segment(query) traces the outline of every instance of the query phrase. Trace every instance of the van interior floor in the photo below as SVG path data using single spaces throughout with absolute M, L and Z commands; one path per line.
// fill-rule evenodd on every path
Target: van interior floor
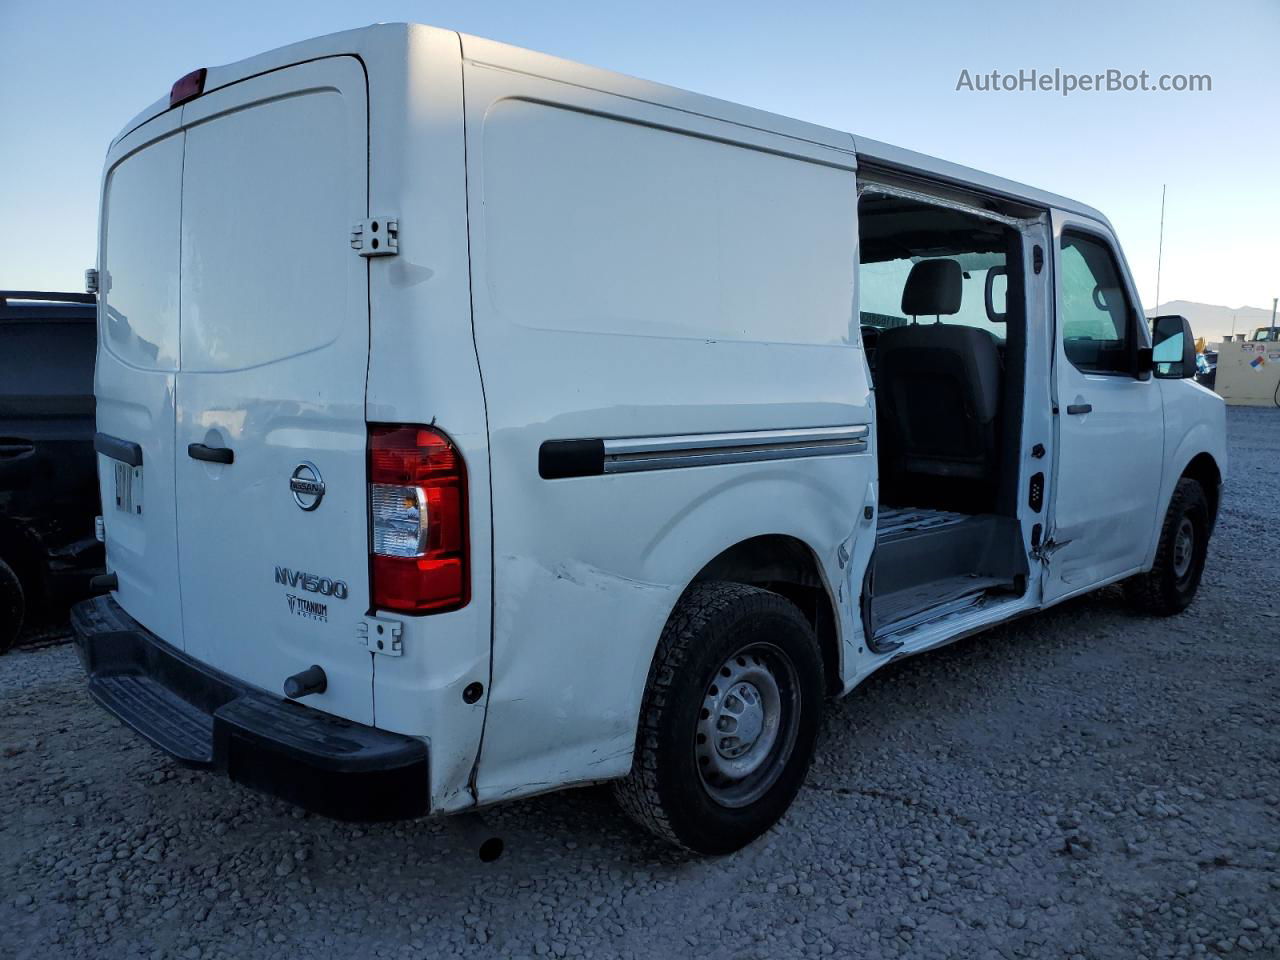
M 882 638 L 966 606 L 993 591 L 1020 594 L 1025 587 L 1027 565 L 1016 518 L 992 514 L 973 515 L 927 508 L 903 507 L 880 510 L 873 574 L 870 618 L 873 637 Z

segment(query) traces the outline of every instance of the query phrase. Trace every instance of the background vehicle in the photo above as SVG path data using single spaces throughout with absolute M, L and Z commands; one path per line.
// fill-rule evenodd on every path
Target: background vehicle
M 96 299 L 87 294 L 0 291 L 0 653 L 11 645 L 27 616 L 38 613 L 45 603 L 83 597 L 89 577 L 101 570 L 104 549 L 95 536 L 94 519 L 98 511 L 96 460 L 93 450 L 94 416 L 93 375 L 96 344 Z
M 849 692 L 882 665 L 1114 581 L 1153 613 L 1183 610 L 1198 586 L 1224 465 L 1221 400 L 1194 384 L 1194 340 L 1182 317 L 1157 317 L 1154 340 L 1109 223 L 1086 205 L 874 141 L 425 26 L 387 25 L 326 37 L 185 77 L 111 144 L 104 173 L 99 268 L 106 292 L 97 368 L 98 448 L 112 594 L 77 608 L 76 626 L 94 697 L 172 753 L 330 814 L 354 817 L 449 813 L 580 783 L 617 780 L 621 804 L 655 834 L 702 853 L 734 850 L 766 830 L 790 804 L 807 771 L 826 696 Z M 859 327 L 878 330 L 874 371 Z
M 1197 363 L 1196 382 L 1210 389 L 1214 389 L 1216 378 L 1218 355 L 1218 351 L 1207 349 L 1197 355 Z

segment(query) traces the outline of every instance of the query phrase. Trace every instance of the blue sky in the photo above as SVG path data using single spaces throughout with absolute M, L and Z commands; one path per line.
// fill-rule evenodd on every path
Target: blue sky
M 81 289 L 83 269 L 93 263 L 101 160 L 111 138 L 134 113 L 166 93 L 173 80 L 195 67 L 230 62 L 295 40 L 377 21 L 417 21 L 457 29 L 729 99 L 927 152 L 1077 198 L 1102 209 L 1116 226 L 1147 308 L 1154 306 L 1161 183 L 1168 183 L 1161 298 L 1269 308 L 1280 280 L 1280 1 L 1248 0 L 1221 3 L 1080 1 L 1058 5 L 1020 0 L 807 3 L 685 2 L 366 2 L 234 0 L 206 3 L 0 0 L 0 130 L 0 288 Z M 1081 74 L 1105 71 L 1211 74 L 1213 90 L 1205 93 L 957 93 L 959 73 L 1056 68 Z

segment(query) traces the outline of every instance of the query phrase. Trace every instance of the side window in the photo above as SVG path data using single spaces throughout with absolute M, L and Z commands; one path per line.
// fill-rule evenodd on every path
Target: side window
M 1002 342 L 1006 336 L 1005 320 L 1007 281 L 1005 257 L 1003 253 L 977 252 L 961 250 L 939 252 L 936 257 L 917 256 L 878 262 L 861 262 L 859 278 L 860 323 L 865 327 L 885 328 L 908 325 L 913 319 L 903 314 L 902 304 L 904 291 L 913 267 L 921 260 L 942 258 L 955 260 L 960 266 L 962 279 L 960 307 L 956 313 L 939 316 L 923 315 L 917 318 L 921 324 L 943 323 L 971 326 L 986 330 Z
M 1108 246 L 1102 240 L 1083 234 L 1064 232 L 1061 247 L 1061 274 L 1060 281 L 1062 312 L 1060 321 L 1065 353 L 1072 364 L 1083 372 L 1130 374 L 1134 368 L 1134 311 L 1125 292 L 1120 270 Z

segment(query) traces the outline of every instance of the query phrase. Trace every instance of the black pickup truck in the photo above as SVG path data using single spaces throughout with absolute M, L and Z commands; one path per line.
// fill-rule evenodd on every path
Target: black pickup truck
M 93 380 L 96 346 L 96 299 L 88 294 L 0 291 L 0 654 L 10 648 L 28 614 L 87 594 L 89 579 L 103 568 L 103 550 L 95 535 L 95 518 L 100 511 L 93 442 L 95 417 Z

